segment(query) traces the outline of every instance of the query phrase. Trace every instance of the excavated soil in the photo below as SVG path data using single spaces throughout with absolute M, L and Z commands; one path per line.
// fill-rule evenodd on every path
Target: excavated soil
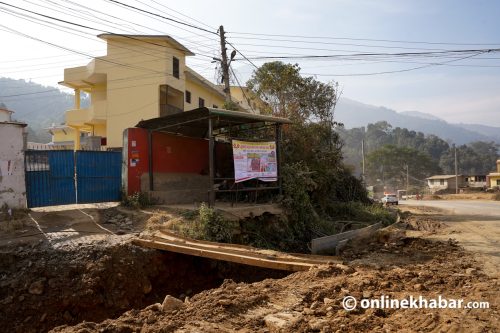
M 202 291 L 184 302 L 183 307 L 165 312 L 160 304 L 154 304 L 141 310 L 137 309 L 128 311 L 118 318 L 101 322 L 86 322 L 73 326 L 56 327 L 53 332 L 265 332 L 494 332 L 500 327 L 498 310 L 499 288 L 498 280 L 483 273 L 479 263 L 453 240 L 443 242 L 404 237 L 403 225 L 398 228 L 382 231 L 372 238 L 350 246 L 343 255 L 346 265 L 332 265 L 317 267 L 305 272 L 298 272 L 281 279 L 270 279 L 250 284 L 227 280 L 218 288 Z M 379 298 L 384 295 L 396 299 L 423 296 L 429 298 L 438 296 L 476 301 L 490 301 L 490 309 L 358 309 L 347 312 L 342 306 L 342 300 L 347 294 L 359 300 L 363 298 Z
M 108 318 L 115 318 L 130 309 L 140 309 L 157 302 L 161 302 L 166 294 L 182 298 L 195 294 L 203 290 L 217 287 L 227 278 L 249 282 L 257 281 L 270 277 L 280 278 L 288 274 L 284 272 L 261 269 L 173 253 L 146 249 L 129 244 L 126 237 L 112 236 L 102 241 L 82 243 L 55 248 L 44 242 L 38 242 L 22 246 L 0 248 L 0 327 L 2 332 L 45 332 L 58 325 L 72 325 L 88 320 L 99 322 Z
M 498 309 L 499 289 L 498 276 L 484 273 L 484 264 L 472 253 L 465 250 L 453 239 L 443 241 L 430 239 L 425 235 L 446 234 L 450 228 L 427 214 L 408 216 L 403 222 L 380 231 L 372 237 L 349 244 L 341 254 L 344 264 L 315 267 L 308 271 L 292 274 L 136 247 L 129 242 L 134 236 L 107 235 L 94 240 L 61 242 L 38 240 L 22 244 L 0 246 L 0 323 L 2 332 L 204 332 L 495 332 L 500 325 Z M 361 309 L 346 311 L 342 306 L 342 300 L 347 294 L 358 299 L 388 297 L 395 299 L 423 296 L 431 299 L 438 296 L 491 303 L 489 309 Z M 167 310 L 161 304 L 167 294 L 180 299 L 175 309 Z M 127 227 L 129 221 L 109 221 L 105 215 L 106 225 L 123 224 L 120 229 Z

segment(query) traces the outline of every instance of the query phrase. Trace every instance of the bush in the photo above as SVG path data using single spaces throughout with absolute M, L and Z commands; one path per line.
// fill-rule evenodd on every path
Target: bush
M 123 191 L 122 194 L 122 198 L 121 203 L 123 206 L 132 208 L 136 209 L 140 209 L 145 208 L 152 205 L 153 203 L 152 201 L 146 193 L 142 192 L 136 192 L 129 196 Z
M 232 237 L 234 228 L 231 222 L 224 219 L 220 213 L 209 207 L 204 203 L 202 203 L 198 211 L 198 217 L 187 223 L 182 230 L 182 233 L 187 236 L 195 239 L 199 239 L 211 241 L 228 243 L 232 241 Z

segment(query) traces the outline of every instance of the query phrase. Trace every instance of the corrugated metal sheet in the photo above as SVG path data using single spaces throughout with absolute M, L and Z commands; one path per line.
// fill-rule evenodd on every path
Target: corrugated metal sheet
M 73 151 L 60 150 L 62 151 L 25 151 L 26 178 L 27 204 L 28 208 L 35 207 L 70 204 L 76 203 L 76 197 L 74 177 L 75 172 L 74 155 Z
M 113 201 L 119 201 L 121 198 L 121 186 L 122 156 L 121 152 L 77 151 L 76 156 L 77 180 L 77 199 L 78 203 L 87 203 Z

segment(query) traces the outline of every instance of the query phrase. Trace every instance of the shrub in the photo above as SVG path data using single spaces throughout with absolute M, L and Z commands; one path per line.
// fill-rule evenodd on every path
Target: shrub
M 147 194 L 148 193 L 140 192 L 136 192 L 129 196 L 123 191 L 122 194 L 122 199 L 121 201 L 122 205 L 128 207 L 136 209 L 140 209 L 145 208 L 153 204 L 152 200 L 151 200 Z
M 232 237 L 234 228 L 231 222 L 224 219 L 220 213 L 209 207 L 203 202 L 198 210 L 198 215 L 196 219 L 192 219 L 185 224 L 182 230 L 182 233 L 187 236 L 195 239 L 199 239 L 218 242 L 224 242 L 228 243 L 232 241 Z

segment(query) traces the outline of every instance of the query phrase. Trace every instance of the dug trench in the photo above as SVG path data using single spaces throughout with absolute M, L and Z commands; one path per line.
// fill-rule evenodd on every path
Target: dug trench
M 254 282 L 270 278 L 281 278 L 289 274 L 288 272 L 265 269 L 138 247 L 117 237 L 101 241 L 54 248 L 45 242 L 9 248 L 4 246 L 0 251 L 0 332 L 45 332 L 59 325 L 73 325 L 86 321 L 99 322 L 106 319 L 118 317 L 128 310 L 140 309 L 163 300 L 167 294 L 182 299 L 208 289 L 219 287 L 226 278 L 238 282 Z

